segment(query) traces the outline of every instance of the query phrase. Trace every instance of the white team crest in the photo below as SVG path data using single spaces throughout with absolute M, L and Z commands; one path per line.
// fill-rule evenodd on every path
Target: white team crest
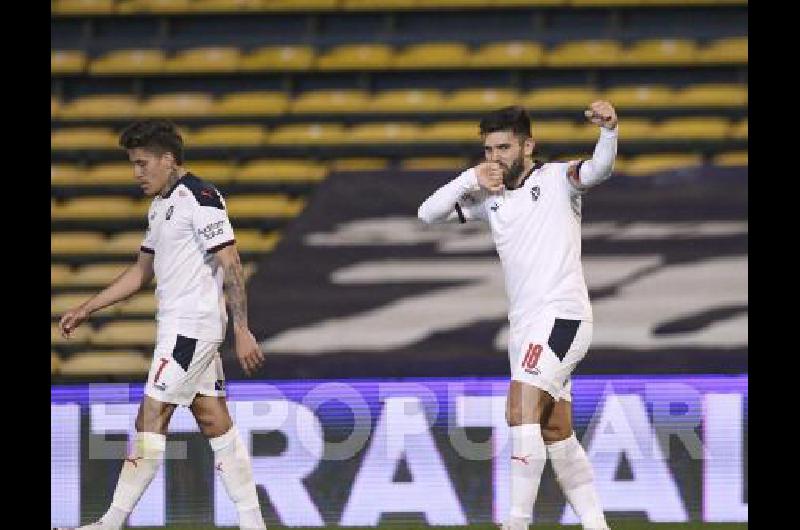
M 540 195 L 540 187 L 537 185 L 531 188 L 531 192 L 533 202 L 537 201 Z

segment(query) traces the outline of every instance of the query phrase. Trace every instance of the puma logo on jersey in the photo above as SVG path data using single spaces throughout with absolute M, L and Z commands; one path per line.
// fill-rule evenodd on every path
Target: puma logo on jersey
M 490 208 L 491 210 L 495 212 L 499 209 L 500 205 L 499 203 L 494 203 Z
M 137 461 L 142 459 L 142 457 L 136 457 L 132 458 L 127 458 L 126 457 L 125 462 L 130 462 L 134 467 L 138 467 Z
M 527 466 L 528 464 L 529 466 L 528 458 L 534 455 L 518 456 L 513 456 L 512 454 L 511 458 L 512 460 L 516 460 Z

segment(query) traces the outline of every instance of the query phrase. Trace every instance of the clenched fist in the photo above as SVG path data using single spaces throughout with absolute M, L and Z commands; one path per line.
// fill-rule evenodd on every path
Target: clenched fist
M 594 124 L 605 128 L 611 130 L 617 126 L 618 120 L 615 110 L 609 102 L 601 100 L 599 100 L 590 104 L 588 109 L 584 113 L 587 119 L 588 119 Z
M 504 186 L 503 179 L 503 170 L 499 163 L 495 162 L 483 162 L 475 167 L 479 184 L 481 188 L 492 193 L 496 193 L 502 191 Z

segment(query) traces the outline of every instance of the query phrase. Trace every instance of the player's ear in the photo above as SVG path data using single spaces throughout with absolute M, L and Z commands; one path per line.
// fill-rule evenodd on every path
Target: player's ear
M 531 157 L 533 154 L 534 149 L 535 145 L 535 141 L 532 138 L 528 137 L 530 138 L 526 138 L 523 144 L 524 154 L 527 157 Z

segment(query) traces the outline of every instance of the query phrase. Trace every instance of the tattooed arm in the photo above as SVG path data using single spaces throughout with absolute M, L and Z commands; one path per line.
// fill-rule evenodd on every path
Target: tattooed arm
M 259 368 L 264 359 L 264 355 L 248 327 L 246 291 L 244 275 L 239 255 L 235 245 L 228 245 L 215 253 L 217 259 L 224 272 L 224 290 L 228 306 L 231 313 L 233 322 L 236 354 L 246 374 L 251 375 Z

